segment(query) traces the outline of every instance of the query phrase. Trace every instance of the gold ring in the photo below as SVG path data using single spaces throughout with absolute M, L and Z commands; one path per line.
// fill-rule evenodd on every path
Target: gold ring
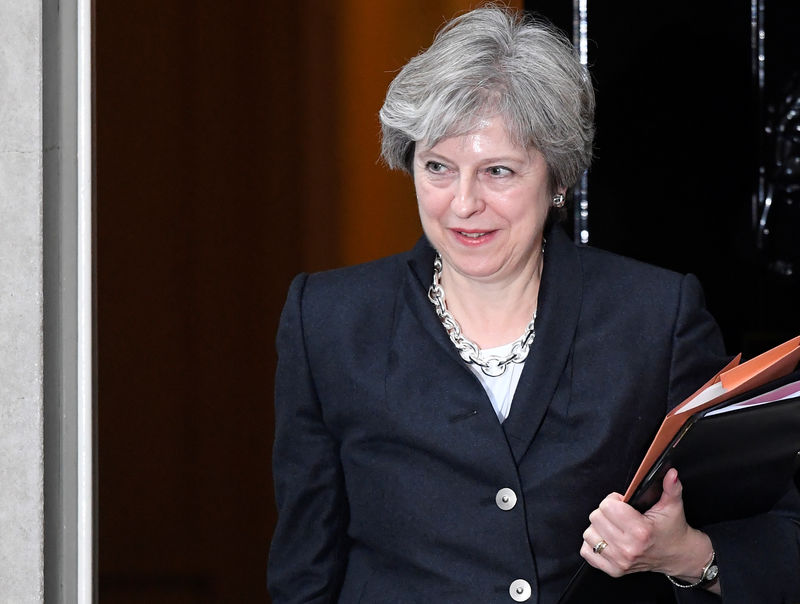
M 603 551 L 608 547 L 608 543 L 603 539 L 602 539 L 595 545 L 594 545 L 592 549 L 593 553 L 598 554 L 602 554 Z

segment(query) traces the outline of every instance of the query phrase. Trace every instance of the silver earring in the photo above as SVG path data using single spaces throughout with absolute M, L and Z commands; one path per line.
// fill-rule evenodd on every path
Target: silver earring
M 562 208 L 565 204 L 565 198 L 564 194 L 558 193 L 560 194 L 555 194 L 552 199 L 552 203 L 553 207 L 560 208 Z

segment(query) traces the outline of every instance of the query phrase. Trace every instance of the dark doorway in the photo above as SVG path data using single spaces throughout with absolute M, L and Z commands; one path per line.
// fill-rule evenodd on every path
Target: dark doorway
M 775 260 L 797 259 L 799 242 L 785 232 L 800 233 L 800 217 L 792 198 L 773 214 L 771 226 L 783 236 L 773 248 L 758 245 L 757 217 L 760 211 L 757 198 L 759 167 L 765 165 L 768 172 L 778 143 L 764 132 L 781 104 L 799 62 L 797 44 L 791 42 L 800 26 L 800 9 L 790 3 L 713 0 L 680 8 L 668 3 L 614 2 L 588 2 L 589 65 L 597 91 L 597 130 L 595 160 L 588 176 L 590 244 L 683 272 L 697 273 L 705 288 L 708 306 L 720 324 L 729 350 L 751 356 L 800 332 L 800 319 L 795 310 L 800 298 L 800 272 L 776 271 Z M 752 64 L 755 40 L 750 18 L 761 4 L 765 37 L 765 82 L 760 95 Z M 526 7 L 552 17 L 556 24 L 572 35 L 574 2 L 529 0 Z

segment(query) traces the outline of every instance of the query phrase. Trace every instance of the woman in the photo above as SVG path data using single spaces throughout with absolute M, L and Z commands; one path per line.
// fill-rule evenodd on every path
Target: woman
M 410 252 L 363 265 L 294 279 L 279 327 L 274 468 L 279 515 L 270 556 L 269 581 L 273 602 L 556 602 L 582 558 L 614 578 L 594 602 L 651 602 L 670 576 L 682 601 L 716 601 L 721 591 L 726 602 L 800 601 L 796 569 L 799 563 L 796 492 L 784 513 L 710 527 L 689 527 L 683 515 L 680 483 L 674 470 L 666 474 L 662 499 L 644 515 L 632 510 L 618 495 L 633 474 L 664 414 L 724 365 L 718 329 L 705 309 L 697 280 L 589 248 L 577 248 L 549 218 L 591 160 L 594 98 L 590 81 L 566 40 L 547 27 L 500 8 L 487 6 L 450 21 L 427 50 L 409 62 L 391 84 L 381 114 L 384 160 L 413 176 L 424 236 Z

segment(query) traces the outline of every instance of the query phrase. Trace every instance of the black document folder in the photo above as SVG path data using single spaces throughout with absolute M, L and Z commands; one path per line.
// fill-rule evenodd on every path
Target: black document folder
M 749 517 L 769 511 L 789 489 L 796 488 L 793 480 L 800 468 L 800 371 L 796 371 L 727 400 L 685 416 L 682 425 L 638 484 L 630 485 L 628 502 L 639 511 L 647 511 L 661 496 L 663 477 L 671 467 L 677 468 L 683 487 L 684 507 L 688 523 L 697 528 L 713 523 Z M 669 601 L 671 589 L 651 573 L 613 579 L 584 562 L 559 600 L 559 604 L 575 604 L 594 601 L 607 581 L 626 581 L 633 591 L 644 589 L 662 590 L 664 601 Z
M 775 390 L 783 386 L 800 381 L 800 371 L 744 395 L 702 411 L 689 418 L 628 502 L 639 511 L 645 511 L 658 501 L 664 474 L 672 467 L 677 468 L 683 487 L 684 507 L 688 523 L 696 528 L 711 523 L 747 517 L 768 511 L 788 489 L 800 465 L 800 393 L 785 399 L 723 411 L 742 402 Z

